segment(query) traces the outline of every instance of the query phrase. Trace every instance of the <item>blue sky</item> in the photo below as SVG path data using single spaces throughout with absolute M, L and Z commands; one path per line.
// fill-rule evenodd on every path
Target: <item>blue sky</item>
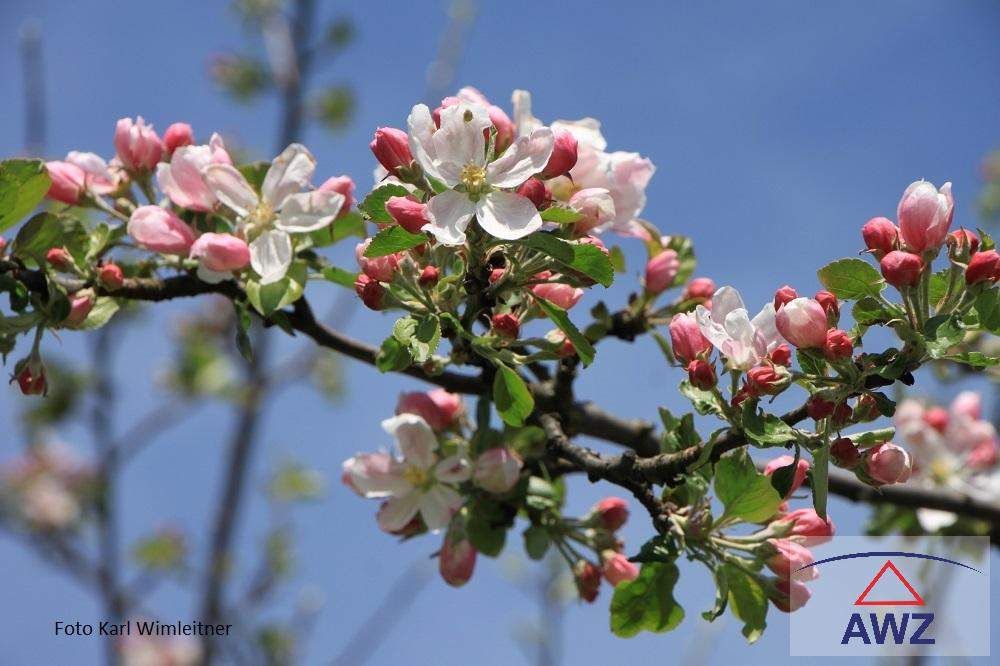
M 784 282 L 811 293 L 818 265 L 858 251 L 860 225 L 873 215 L 892 215 L 901 190 L 915 178 L 954 182 L 958 223 L 974 225 L 979 161 L 998 144 L 997 110 L 1000 106 L 1000 8 L 993 2 L 667 3 L 547 3 L 512 0 L 482 4 L 458 73 L 458 83 L 475 85 L 501 104 L 515 87 L 531 90 L 541 119 L 599 117 L 611 149 L 639 150 L 657 164 L 644 216 L 666 232 L 693 236 L 700 258 L 698 273 L 741 288 L 748 303 L 762 303 Z M 274 102 L 239 108 L 214 90 L 205 75 L 211 55 L 246 43 L 225 2 L 125 3 L 6 0 L 0 17 L 0 155 L 21 151 L 24 114 L 16 46 L 18 29 L 29 17 L 38 21 L 44 37 L 50 155 L 78 148 L 110 155 L 114 120 L 141 113 L 161 130 L 176 119 L 191 122 L 200 136 L 216 130 L 269 158 L 277 125 Z M 273 403 L 253 469 L 256 489 L 271 464 L 290 454 L 326 472 L 332 482 L 327 500 L 299 512 L 298 582 L 314 586 L 327 601 L 308 650 L 308 663 L 324 663 L 339 651 L 403 569 L 437 549 L 436 538 L 396 545 L 373 524 L 374 504 L 357 499 L 335 482 L 343 457 L 387 444 L 377 422 L 391 413 L 398 392 L 416 383 L 346 362 L 347 397 L 334 407 L 303 387 L 286 391 Z M 359 30 L 355 46 L 316 78 L 353 83 L 361 100 L 351 128 L 335 136 L 313 128 L 304 139 L 319 159 L 318 178 L 347 172 L 366 190 L 374 163 L 366 147 L 374 126 L 400 125 L 425 88 L 425 66 L 433 58 L 445 21 L 442 2 L 346 5 Z M 457 592 L 434 580 L 377 650 L 372 664 L 402 663 L 419 654 L 426 663 L 518 664 L 523 658 L 513 629 L 534 619 L 533 601 L 511 587 L 499 563 L 482 559 L 473 582 Z M 125 535 L 133 539 L 166 519 L 203 535 L 216 494 L 231 415 L 211 406 L 178 427 L 128 467 L 123 486 Z M 595 606 L 570 606 L 565 617 L 565 663 L 671 661 L 697 641 L 713 643 L 707 662 L 781 663 L 787 654 L 784 618 L 772 613 L 772 629 L 759 644 L 747 649 L 734 622 L 709 629 L 697 616 L 713 602 L 704 571 L 686 566 L 677 594 L 689 617 L 675 633 L 618 641 L 607 632 L 607 589 Z M 0 539 L 0 565 L 7 574 L 0 600 L 0 653 L 13 663 L 97 663 L 97 641 L 55 641 L 50 634 L 54 619 L 96 619 L 100 613 L 91 598 L 7 537 Z M 657 404 L 683 409 L 673 387 L 680 378 L 657 362 L 658 353 L 648 341 L 606 345 L 578 390 L 626 416 L 654 418 Z M 154 380 L 169 354 L 168 319 L 200 305 L 186 301 L 151 312 L 119 342 L 118 373 L 131 387 L 119 410 L 123 424 L 165 399 Z M 375 341 L 387 335 L 391 319 L 361 310 L 345 326 L 353 335 Z M 167 587 L 153 598 L 165 619 L 188 616 L 194 609 L 184 594 Z M 258 543 L 267 525 L 260 501 L 255 500 L 239 534 L 244 553 Z M 835 500 L 831 509 L 842 534 L 857 533 L 868 511 Z M 576 483 L 570 505 L 580 511 L 611 490 Z M 637 511 L 624 536 L 636 546 L 649 530 Z M 0 435 L 0 455 L 9 456 L 21 444 L 16 433 L 6 428 Z M 630 279 L 639 274 L 642 248 L 625 243 Z M 0 400 L 0 418 L 7 423 L 20 407 L 11 391 Z M 315 284 L 312 297 L 319 305 L 334 299 L 336 287 Z M 601 297 L 616 305 L 628 294 L 629 278 Z M 78 336 L 68 334 L 57 353 L 72 355 L 83 349 Z M 85 450 L 91 443 L 72 429 L 63 436 Z M 333 260 L 348 266 L 352 247 L 336 249 Z

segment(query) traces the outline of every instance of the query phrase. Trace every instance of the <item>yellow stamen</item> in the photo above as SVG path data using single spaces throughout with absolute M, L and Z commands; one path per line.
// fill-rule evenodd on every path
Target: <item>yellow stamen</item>
M 468 163 L 461 171 L 460 177 L 468 192 L 472 194 L 479 193 L 484 187 L 486 183 L 485 179 L 486 175 L 486 169 L 473 163 Z
M 404 479 L 414 486 L 417 487 L 423 486 L 428 480 L 429 476 L 426 470 L 413 466 L 408 466 L 405 470 L 403 474 Z

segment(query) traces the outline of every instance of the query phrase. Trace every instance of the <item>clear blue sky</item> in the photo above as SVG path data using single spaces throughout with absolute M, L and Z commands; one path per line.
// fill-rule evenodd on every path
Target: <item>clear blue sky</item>
M 702 258 L 698 273 L 740 287 L 749 303 L 760 303 L 784 282 L 810 292 L 817 287 L 814 271 L 821 263 L 857 252 L 860 225 L 874 214 L 892 215 L 903 187 L 916 178 L 954 182 L 958 222 L 974 226 L 979 160 L 1000 142 L 1000 6 L 993 2 L 664 3 L 544 3 L 512 0 L 483 4 L 457 78 L 505 104 L 512 88 L 531 89 L 541 119 L 599 117 L 611 148 L 641 151 L 657 164 L 645 216 L 666 232 L 692 235 Z M 205 76 L 210 55 L 245 44 L 239 27 L 223 2 L 122 3 L 7 0 L 0 11 L 0 154 L 16 154 L 23 145 L 22 83 L 16 50 L 18 29 L 28 17 L 37 19 L 44 36 L 50 155 L 78 148 L 110 155 L 114 120 L 141 113 L 161 130 L 176 119 L 191 122 L 200 136 L 216 129 L 269 157 L 277 124 L 273 102 L 249 109 L 236 106 L 215 91 Z M 304 387 L 288 390 L 272 406 L 253 474 L 257 488 L 267 467 L 289 453 L 323 470 L 333 483 L 326 501 L 299 512 L 298 582 L 313 584 L 327 599 L 308 652 L 308 663 L 326 663 L 374 608 L 402 569 L 438 548 L 434 538 L 397 546 L 374 526 L 374 504 L 357 499 L 336 483 L 343 457 L 387 444 L 377 422 L 392 411 L 398 391 L 415 383 L 348 363 L 345 372 L 349 395 L 334 408 Z M 361 96 L 357 118 L 340 136 L 313 129 L 305 139 L 319 159 L 319 176 L 348 172 L 366 189 L 373 164 L 366 146 L 375 125 L 400 125 L 425 88 L 425 71 L 445 22 L 442 2 L 344 5 L 358 26 L 359 41 L 319 79 L 352 82 Z M 482 559 L 473 582 L 457 592 L 434 580 L 379 648 L 372 663 L 458 663 L 509 664 L 523 660 L 513 629 L 535 617 L 533 602 L 511 587 L 498 563 Z M 186 422 L 128 467 L 123 487 L 125 536 L 134 538 L 166 519 L 203 536 L 217 492 L 230 415 L 214 406 Z M 782 616 L 772 613 L 772 628 L 755 647 L 746 648 L 733 621 L 708 635 L 698 615 L 713 603 L 704 571 L 686 566 L 677 594 L 689 617 L 677 632 L 622 641 L 607 632 L 607 588 L 595 606 L 570 606 L 565 620 L 565 663 L 675 663 L 694 641 L 712 642 L 711 663 L 781 663 L 787 653 Z M 54 619 L 96 620 L 101 613 L 89 596 L 7 537 L 0 539 L 0 652 L 5 663 L 97 663 L 97 641 L 55 641 L 50 634 Z M 579 386 L 580 392 L 625 415 L 654 418 L 657 404 L 683 409 L 673 387 L 680 378 L 658 365 L 655 346 L 644 340 L 633 345 L 608 344 Z M 133 387 L 121 406 L 124 422 L 165 398 L 152 381 L 168 358 L 167 318 L 198 307 L 191 301 L 159 310 L 122 338 L 117 371 Z M 351 334 L 372 340 L 384 338 L 392 320 L 360 310 L 346 326 Z M 186 596 L 167 587 L 153 599 L 165 619 L 189 616 L 194 611 Z M 240 533 L 243 554 L 259 541 L 267 524 L 257 500 Z M 834 500 L 831 510 L 843 534 L 857 533 L 867 512 Z M 578 482 L 571 491 L 571 507 L 581 510 L 610 490 Z M 10 390 L 0 393 L 0 420 L 8 423 L 20 406 Z M 625 537 L 636 546 L 649 530 L 637 510 Z M 0 454 L 7 458 L 21 443 L 7 427 L 0 434 Z M 640 272 L 640 247 L 625 247 L 632 279 Z M 336 286 L 312 285 L 318 303 L 332 299 Z M 61 354 L 80 351 L 79 336 L 67 333 Z M 627 295 L 628 279 L 606 296 L 613 305 Z M 90 443 L 72 429 L 63 435 L 85 449 Z M 334 257 L 346 266 L 351 248 L 339 248 Z

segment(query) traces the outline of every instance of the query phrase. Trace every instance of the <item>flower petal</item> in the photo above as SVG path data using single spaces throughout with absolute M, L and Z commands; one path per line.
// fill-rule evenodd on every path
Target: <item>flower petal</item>
M 431 467 L 435 459 L 435 452 L 438 447 L 438 441 L 433 431 L 423 418 L 414 414 L 404 413 L 383 421 L 382 426 L 385 431 L 394 437 L 406 463 L 425 470 Z
M 206 167 L 203 172 L 206 183 L 217 199 L 241 216 L 245 216 L 259 204 L 259 198 L 245 178 L 235 167 L 225 164 L 214 164 Z
M 412 491 L 413 485 L 403 477 L 404 467 L 390 455 L 384 451 L 370 454 L 361 453 L 343 462 L 342 468 L 350 487 L 363 496 L 369 498 L 377 498 L 391 496 L 402 496 Z
M 460 494 L 448 486 L 436 484 L 427 492 L 422 495 L 419 501 L 419 510 L 428 530 L 435 531 L 446 527 L 450 521 L 453 514 L 459 510 L 464 502 Z
M 282 208 L 286 198 L 292 194 L 297 193 L 308 187 L 315 169 L 316 161 L 310 152 L 302 144 L 293 143 L 274 159 L 265 177 L 261 188 L 263 199 L 275 209 Z
M 305 233 L 320 229 L 330 224 L 334 220 L 345 200 L 344 195 L 336 192 L 315 190 L 311 192 L 300 192 L 287 196 L 277 218 L 275 226 L 290 233 Z
M 758 352 L 762 357 L 769 352 L 776 346 L 784 341 L 776 326 L 776 315 L 773 302 L 768 302 L 752 320 L 751 323 L 756 332 L 755 338 L 758 348 Z
M 384 531 L 391 533 L 399 532 L 416 516 L 421 499 L 421 493 L 412 492 L 403 496 L 390 498 L 378 511 L 377 520 L 379 527 Z
M 462 245 L 466 239 L 465 231 L 475 211 L 475 204 L 463 193 L 448 190 L 434 196 L 429 200 L 426 212 L 429 222 L 421 228 L 434 235 L 437 241 L 445 245 Z
M 484 130 L 492 125 L 485 106 L 464 102 L 442 109 L 440 114 L 441 126 L 433 135 L 432 140 L 436 154 L 435 165 L 443 181 L 450 186 L 455 186 L 460 182 L 463 169 L 469 164 L 485 166 L 485 141 Z
M 517 132 L 518 137 L 529 135 L 535 129 L 542 127 L 541 121 L 537 118 L 533 116 L 531 109 L 531 95 L 529 91 L 523 90 L 514 90 L 512 94 L 513 118 Z
M 285 231 L 279 230 L 270 230 L 264 232 L 250 243 L 251 265 L 254 270 L 260 277 L 260 284 L 269 284 L 281 280 L 285 275 L 291 263 L 292 255 L 291 239 Z
M 453 455 L 439 461 L 435 467 L 434 475 L 437 480 L 448 483 L 460 483 L 470 479 L 472 472 L 472 467 L 470 461 L 466 457 L 458 455 Z
M 717 290 L 712 298 L 711 319 L 720 324 L 724 324 L 729 313 L 736 309 L 746 309 L 742 297 L 736 289 L 730 286 L 724 286 Z
M 494 191 L 481 198 L 476 207 L 477 220 L 482 228 L 495 237 L 507 240 L 519 239 L 539 229 L 543 222 L 533 203 L 528 199 L 514 193 Z
M 197 274 L 198 278 L 204 282 L 211 284 L 216 284 L 232 278 L 233 274 L 232 271 L 216 271 L 209 269 L 203 264 L 199 263 Z
M 496 187 L 509 188 L 518 186 L 543 169 L 551 156 L 554 144 L 553 131 L 545 126 L 532 131 L 528 137 L 520 137 L 497 159 L 487 166 L 487 182 Z
M 438 180 L 443 180 L 437 169 L 437 154 L 435 145 L 432 138 L 436 128 L 429 108 L 424 103 L 413 106 L 407 120 L 410 151 L 413 156 L 427 174 Z

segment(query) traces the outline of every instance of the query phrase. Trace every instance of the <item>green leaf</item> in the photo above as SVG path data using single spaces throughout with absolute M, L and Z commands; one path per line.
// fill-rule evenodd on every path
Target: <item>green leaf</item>
M 800 367 L 805 374 L 821 377 L 825 375 L 827 364 L 822 355 L 808 349 L 797 349 L 796 356 Z
M 426 362 L 436 350 L 441 340 L 441 328 L 439 319 L 436 315 L 430 314 L 421 319 L 417 324 L 410 340 L 410 350 L 415 362 L 420 363 Z
M 584 366 L 589 366 L 592 362 L 596 353 L 594 348 L 590 342 L 577 328 L 569 318 L 565 310 L 543 298 L 535 297 L 535 301 L 545 314 L 567 337 L 573 345 Z
M 251 341 L 249 335 L 249 331 L 251 320 L 249 311 L 245 303 L 238 301 L 233 301 L 236 318 L 236 345 L 238 350 L 245 360 L 249 362 L 253 362 L 253 351 Z
M 512 426 L 521 426 L 534 409 L 534 399 L 524 382 L 516 372 L 502 363 L 498 363 L 493 385 L 493 400 L 499 414 L 503 421 Z
M 924 329 L 927 349 L 931 357 L 936 359 L 946 355 L 949 350 L 962 342 L 965 336 L 965 332 L 961 327 L 955 317 L 948 315 L 940 315 L 932 318 L 926 322 Z
M 743 428 L 746 436 L 763 446 L 778 445 L 785 444 L 795 439 L 794 430 L 777 416 L 759 412 L 754 401 L 745 401 L 743 407 Z
M 716 464 L 714 483 L 715 494 L 725 507 L 724 517 L 736 517 L 746 522 L 757 523 L 764 522 L 776 513 L 782 499 L 772 485 L 768 477 L 758 472 L 744 449 L 725 454 Z
M 74 327 L 75 330 L 95 330 L 107 324 L 120 308 L 119 304 L 116 299 L 108 297 L 97 297 L 91 310 L 84 321 L 79 325 Z
M 35 159 L 12 159 L 0 162 L 0 232 L 4 231 L 20 221 L 40 203 L 49 189 L 51 182 L 43 161 Z
M 712 622 L 724 613 L 728 604 L 728 580 L 726 576 L 726 571 L 724 567 L 717 567 L 713 573 L 713 578 L 716 585 L 716 599 L 714 607 L 710 610 L 702 613 L 702 617 L 707 621 Z
M 934 273 L 930 277 L 928 287 L 929 302 L 932 306 L 936 306 L 944 297 L 947 291 L 947 287 L 949 282 L 950 269 L 943 269 Z
M 395 184 L 385 184 L 371 191 L 358 206 L 359 211 L 374 222 L 386 224 L 393 223 L 393 219 L 385 209 L 385 205 L 389 198 L 396 197 L 405 197 L 411 194 L 405 187 Z
M 501 553 L 505 544 L 507 529 L 509 525 L 508 516 L 501 504 L 488 500 L 477 500 L 469 503 L 465 518 L 465 526 L 466 536 L 478 552 L 490 557 L 495 557 Z
M 870 297 L 865 297 L 855 303 L 852 309 L 852 316 L 857 323 L 864 326 L 869 326 L 885 324 L 898 317 L 877 299 Z
M 830 441 L 825 441 L 821 447 L 813 452 L 813 463 L 809 470 L 810 486 L 811 484 L 814 509 L 821 519 L 826 520 L 827 516 L 828 478 L 830 451 Z
M 380 230 L 372 240 L 365 252 L 365 257 L 372 258 L 382 257 L 412 248 L 427 242 L 427 236 L 423 234 L 413 234 L 398 225 L 393 225 Z
M 979 327 L 995 334 L 1000 335 L 1000 289 L 994 288 L 981 292 L 974 302 L 974 309 L 978 315 Z
M 324 268 L 321 274 L 324 279 L 334 283 L 353 290 L 359 273 L 349 271 L 332 265 Z
M 848 258 L 835 261 L 819 269 L 817 273 L 820 281 L 825 288 L 842 300 L 859 300 L 868 296 L 878 296 L 884 287 L 884 282 L 878 271 L 868 263 L 862 260 L 854 258 Z
M 402 343 L 392 336 L 384 339 L 376 359 L 376 368 L 381 372 L 399 371 L 408 367 L 412 363 L 412 359 L 408 346 Z
M 683 380 L 679 386 L 679 390 L 681 394 L 690 400 L 698 414 L 703 415 L 718 414 L 722 414 L 722 409 L 715 394 L 711 391 L 702 389 L 696 387 L 687 380 Z
M 610 248 L 610 253 L 609 257 L 611 261 L 613 268 L 616 273 L 622 273 L 626 272 L 626 262 L 624 254 L 619 245 L 616 245 Z
M 766 626 L 766 617 L 768 609 L 768 601 L 766 593 L 757 580 L 743 569 L 731 563 L 726 563 L 723 568 L 728 587 L 728 597 L 729 607 L 734 616 L 744 622 L 742 633 L 750 643 L 754 643 L 761 637 Z
M 548 532 L 545 528 L 537 525 L 532 525 L 523 532 L 525 550 L 530 559 L 535 560 L 541 560 L 547 551 L 550 543 Z
M 336 219 L 333 223 L 315 231 L 309 234 L 313 247 L 318 248 L 326 247 L 352 236 L 364 239 L 367 235 L 364 217 L 356 211 L 350 211 L 343 217 Z
M 44 261 L 45 254 L 53 247 L 61 244 L 63 226 L 58 217 L 48 212 L 44 212 L 36 215 L 21 227 L 16 236 L 12 245 L 11 251 L 13 255 L 24 258 L 32 258 L 41 265 Z
M 38 311 L 33 311 L 25 313 L 11 316 L 4 316 L 0 315 L 0 335 L 5 335 L 18 334 L 32 329 L 44 321 L 46 316 Z
M 606 287 L 612 284 L 614 277 L 614 270 L 610 259 L 596 246 L 583 243 L 571 243 L 546 232 L 538 232 L 513 242 L 539 251 L 567 267 L 583 274 Z
M 540 212 L 540 216 L 543 221 L 559 224 L 565 224 L 574 223 L 583 216 L 578 212 L 568 208 L 553 206 Z
M 799 447 L 797 445 L 793 461 L 789 464 L 776 469 L 769 475 L 772 485 L 781 497 L 787 497 L 792 489 L 796 475 L 801 454 Z
M 612 632 L 617 636 L 624 638 L 631 637 L 644 630 L 657 633 L 667 632 L 677 627 L 684 618 L 684 610 L 673 597 L 673 591 L 680 574 L 675 563 L 649 562 L 643 564 L 639 575 L 635 580 L 621 583 L 615 589 L 610 608 L 611 615 L 610 622 Z
M 961 363 L 976 368 L 983 368 L 992 367 L 1000 363 L 1000 359 L 989 356 L 980 352 L 964 352 L 962 353 L 941 356 L 941 358 Z
M 247 299 L 256 310 L 263 316 L 267 317 L 279 310 L 293 303 L 301 297 L 306 282 L 308 278 L 306 264 L 301 261 L 295 261 L 291 266 L 285 277 L 280 280 L 264 285 L 253 279 L 247 280 L 246 287 Z

